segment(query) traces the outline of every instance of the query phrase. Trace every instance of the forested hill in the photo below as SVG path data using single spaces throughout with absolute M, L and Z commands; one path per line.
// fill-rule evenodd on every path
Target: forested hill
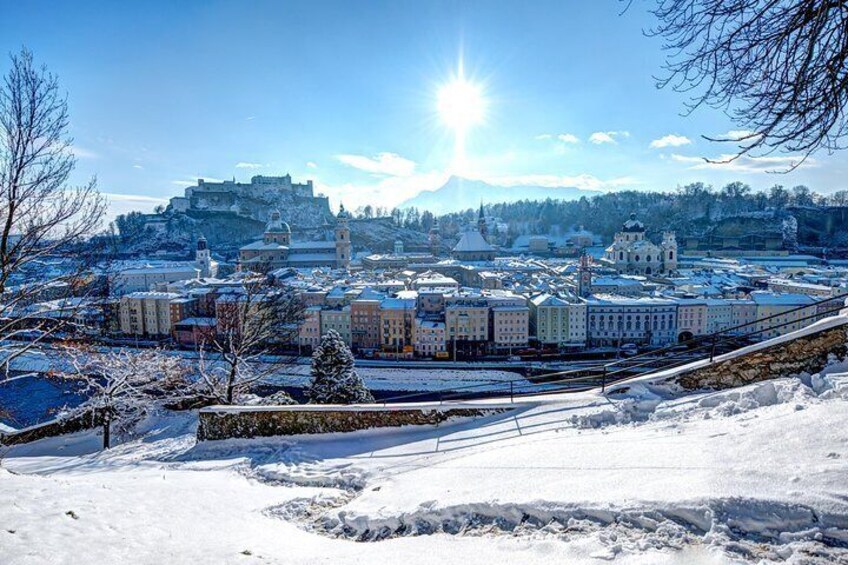
M 803 185 L 788 189 L 777 185 L 766 191 L 754 191 L 746 184 L 736 182 L 719 189 L 700 183 L 686 185 L 674 192 L 620 191 L 572 201 L 549 200 L 537 201 L 527 200 L 509 203 L 491 203 L 484 206 L 486 216 L 495 218 L 508 225 L 510 235 L 561 233 L 582 225 L 588 229 L 608 239 L 620 228 L 622 222 L 634 211 L 652 231 L 675 230 L 680 234 L 692 235 L 706 232 L 719 221 L 741 216 L 768 215 L 777 219 L 788 214 L 792 207 L 825 209 L 830 206 L 848 206 L 848 191 L 840 191 L 827 196 L 819 195 Z M 448 214 L 439 218 L 442 232 L 449 234 L 476 220 L 478 210 L 470 209 L 460 213 Z M 832 226 L 831 236 L 848 243 L 848 225 Z M 821 241 L 822 245 L 830 245 L 836 242 Z

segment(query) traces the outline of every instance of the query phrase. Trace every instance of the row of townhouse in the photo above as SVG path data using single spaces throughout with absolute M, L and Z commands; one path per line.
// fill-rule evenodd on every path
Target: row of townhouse
M 529 310 L 525 297 L 503 293 L 487 296 L 471 293 L 448 293 L 433 290 L 391 297 L 367 291 L 346 304 L 307 307 L 305 319 L 299 334 L 299 346 L 316 348 L 323 334 L 331 330 L 337 331 L 348 344 L 357 351 L 407 357 L 417 356 L 440 357 L 457 348 L 468 354 L 498 351 L 527 346 L 529 339 Z
M 398 357 L 443 357 L 456 350 L 465 356 L 512 352 L 534 341 L 545 347 L 619 346 L 626 343 L 663 346 L 718 332 L 769 339 L 802 327 L 843 307 L 840 300 L 818 301 L 806 294 L 757 291 L 742 299 L 643 297 L 598 294 L 583 298 L 542 294 L 528 298 L 505 291 L 474 291 L 424 287 L 418 291 L 402 291 L 391 297 L 370 289 L 331 293 L 308 306 L 298 333 L 298 346 L 313 349 L 319 345 L 321 336 L 334 329 L 354 350 Z M 196 345 L 212 332 L 221 331 L 220 324 L 228 318 L 225 310 L 236 306 L 239 297 L 232 288 L 194 289 L 185 294 L 169 292 L 136 292 L 122 296 L 119 305 L 120 330 L 125 334 L 161 338 L 171 336 L 184 345 Z

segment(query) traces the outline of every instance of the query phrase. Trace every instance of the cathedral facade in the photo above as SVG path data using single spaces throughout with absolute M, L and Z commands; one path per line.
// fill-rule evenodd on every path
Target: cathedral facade
M 636 214 L 631 214 L 630 218 L 623 224 L 621 230 L 615 234 L 613 244 L 606 248 L 602 262 L 616 269 L 619 273 L 644 275 L 665 274 L 673 272 L 677 270 L 678 253 L 675 233 L 667 231 L 663 233 L 662 242 L 658 245 L 645 238 L 646 229 L 643 223 L 636 219 Z
M 276 210 L 272 211 L 262 240 L 241 247 L 239 253 L 239 265 L 242 270 L 272 270 L 287 267 L 303 268 L 312 267 L 326 267 L 346 269 L 350 266 L 352 248 L 350 238 L 349 215 L 342 206 L 337 216 L 333 241 L 310 241 L 300 242 L 292 241 L 291 228 L 287 223 L 281 220 L 280 212 Z

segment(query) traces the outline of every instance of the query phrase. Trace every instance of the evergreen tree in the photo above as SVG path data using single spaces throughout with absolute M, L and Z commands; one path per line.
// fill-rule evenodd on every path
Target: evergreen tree
M 337 331 L 331 330 L 323 336 L 320 344 L 313 355 L 311 369 L 312 382 L 306 391 L 306 395 L 310 403 L 321 404 L 356 404 L 373 402 L 374 399 L 362 380 L 355 371 L 353 355 Z

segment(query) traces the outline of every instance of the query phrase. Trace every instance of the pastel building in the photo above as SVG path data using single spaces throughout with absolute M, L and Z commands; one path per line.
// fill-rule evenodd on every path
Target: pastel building
M 390 353 L 411 355 L 413 351 L 413 321 L 416 315 L 414 299 L 394 298 L 387 298 L 380 303 L 380 323 L 381 347 L 384 352 Z
M 469 354 L 474 353 L 483 354 L 489 342 L 489 306 L 482 300 L 470 301 L 452 302 L 445 307 L 445 317 L 446 337 L 449 346 Z
M 352 343 L 351 320 L 351 308 L 349 304 L 341 307 L 322 309 L 320 315 L 320 332 L 322 336 L 333 330 L 337 332 L 349 347 Z
M 298 345 L 313 350 L 320 345 L 321 335 L 321 308 L 317 306 L 307 307 L 304 311 L 304 318 L 298 330 Z
M 812 297 L 802 294 L 778 294 L 760 291 L 751 292 L 751 298 L 757 307 L 757 321 L 756 328 L 758 332 L 757 337 L 761 339 L 767 339 L 779 336 L 802 328 L 814 322 L 817 311 L 816 307 L 811 305 L 815 302 Z M 803 306 L 813 306 L 807 309 Z
M 677 305 L 674 300 L 658 298 L 633 298 L 610 295 L 597 295 L 587 299 L 588 313 L 588 341 L 594 346 L 617 346 L 627 343 L 644 344 L 662 346 L 674 343 L 677 339 Z
M 364 292 L 356 299 L 351 302 L 351 338 L 353 348 L 359 351 L 371 351 L 379 349 L 381 345 L 381 303 L 384 297 L 370 290 Z
M 708 304 L 705 299 L 685 298 L 675 300 L 677 304 L 677 323 L 678 341 L 683 342 L 709 333 L 708 312 Z
M 414 350 L 416 355 L 427 357 L 441 357 L 446 356 L 447 352 L 446 331 L 446 324 L 442 321 L 415 318 L 414 323 Z
M 727 300 L 710 298 L 706 299 L 707 307 L 707 332 L 711 334 L 728 330 L 733 326 L 732 306 Z
M 524 346 L 528 345 L 529 331 L 529 307 L 522 305 L 499 305 L 491 308 L 491 338 L 495 349 L 503 349 Z
M 155 337 L 167 336 L 171 334 L 172 328 L 170 304 L 172 300 L 179 298 L 179 294 L 162 292 L 136 292 L 122 296 L 119 305 L 120 325 L 122 333 L 132 335 L 141 335 Z
M 731 321 L 731 335 L 740 335 L 748 333 L 755 330 L 753 324 L 757 319 L 757 305 L 752 299 L 729 299 L 725 301 L 730 305 Z
M 586 341 L 587 307 L 585 301 L 570 301 L 548 294 L 540 294 L 529 301 L 530 318 L 529 320 L 531 331 L 541 344 L 562 346 L 573 345 L 585 345 Z

